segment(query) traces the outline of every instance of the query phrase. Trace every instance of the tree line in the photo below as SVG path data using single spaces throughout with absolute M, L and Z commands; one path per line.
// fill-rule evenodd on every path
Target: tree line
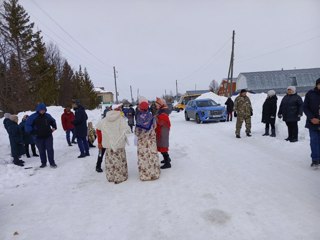
M 41 35 L 41 31 L 34 31 L 34 25 L 25 9 L 19 4 L 18 0 L 6 0 L 0 8 L 0 109 L 6 112 L 15 113 L 28 110 L 34 110 L 36 103 L 43 102 L 47 105 L 70 106 L 72 99 L 79 99 L 86 108 L 93 109 L 98 105 L 98 99 L 94 90 L 94 86 L 86 69 L 79 66 L 79 70 L 74 70 L 65 58 L 63 58 L 58 47 L 52 43 L 45 44 Z

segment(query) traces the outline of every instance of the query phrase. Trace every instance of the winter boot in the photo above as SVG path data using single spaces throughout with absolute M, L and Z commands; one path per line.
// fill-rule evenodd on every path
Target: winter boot
M 25 165 L 20 161 L 18 157 L 14 157 L 13 161 L 13 165 L 14 164 L 18 166 L 22 166 L 21 167 Z
M 25 144 L 25 150 L 27 159 L 28 158 L 30 158 L 29 148 L 29 144 Z
M 98 166 L 96 166 L 96 170 L 98 173 L 103 172 L 102 168 Z
M 271 133 L 270 137 L 276 137 L 275 129 L 271 129 Z
M 31 148 L 33 155 L 33 156 L 37 157 L 40 156 L 36 153 L 36 149 L 35 144 L 31 144 Z
M 265 133 L 261 136 L 269 136 L 269 128 L 265 128 Z
M 163 165 L 159 168 L 164 169 L 171 168 L 171 163 L 169 162 L 165 162 L 164 165 Z
M 164 161 L 164 165 L 159 168 L 164 169 L 171 168 L 171 162 L 170 164 L 171 160 L 168 153 L 164 154 L 163 153 Z
M 241 138 L 239 134 L 238 135 L 237 133 L 236 138 Z
M 251 137 L 252 136 L 251 133 L 246 133 L 247 137 Z

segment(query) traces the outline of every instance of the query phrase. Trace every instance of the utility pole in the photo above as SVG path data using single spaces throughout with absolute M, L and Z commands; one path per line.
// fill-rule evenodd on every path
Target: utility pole
M 132 105 L 134 101 L 132 91 L 132 86 L 130 84 L 130 86 L 131 99 Z
M 118 95 L 117 86 L 117 82 L 116 77 L 117 79 L 115 66 L 113 67 L 114 73 L 115 87 L 116 102 L 117 105 L 118 103 Z
M 176 100 L 178 97 L 178 81 L 176 79 Z
M 233 72 L 234 56 L 234 48 L 235 32 L 233 29 L 232 44 L 232 49 L 230 62 L 229 67 L 227 83 L 227 88 L 225 90 L 225 96 L 232 96 L 232 90 Z M 229 94 L 228 92 L 229 89 Z

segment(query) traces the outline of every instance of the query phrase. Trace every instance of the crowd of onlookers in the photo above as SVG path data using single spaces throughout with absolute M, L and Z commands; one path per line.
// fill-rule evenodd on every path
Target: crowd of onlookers
M 61 117 L 62 126 L 66 134 L 67 145 L 77 144 L 80 152 L 79 158 L 90 156 L 89 147 L 96 147 L 94 143 L 96 139 L 99 152 L 96 167 L 96 172 L 103 172 L 101 165 L 105 154 L 106 174 L 108 181 L 118 183 L 125 181 L 128 176 L 127 162 L 125 148 L 127 140 L 127 135 L 134 132 L 136 138 L 139 174 L 141 180 L 153 180 L 159 178 L 161 169 L 171 168 L 171 160 L 169 154 L 169 134 L 171 126 L 168 107 L 164 99 L 159 98 L 150 106 L 146 99 L 141 98 L 136 108 L 130 105 L 128 109 L 123 109 L 122 104 L 114 105 L 105 109 L 103 116 L 94 129 L 92 122 L 87 123 L 88 117 L 84 108 L 78 100 L 71 101 L 74 114 L 70 107 L 66 107 Z M 304 111 L 307 119 L 305 127 L 309 129 L 311 151 L 312 167 L 318 167 L 320 162 L 320 77 L 316 82 L 315 87 L 306 94 L 304 102 L 298 94 L 294 86 L 288 86 L 286 95 L 282 99 L 277 113 L 277 98 L 275 90 L 269 90 L 262 108 L 262 121 L 265 125 L 264 136 L 276 137 L 275 122 L 277 117 L 283 119 L 287 126 L 288 136 L 285 140 L 291 142 L 298 142 L 298 124 Z M 20 124 L 16 115 L 5 114 L 4 124 L 9 136 L 12 157 L 14 165 L 24 166 L 24 161 L 19 158 L 25 154 L 30 159 L 29 147 L 31 146 L 32 155 L 36 157 L 40 155 L 41 164 L 40 168 L 46 167 L 48 162 L 53 169 L 57 167 L 54 157 L 53 138 L 52 134 L 57 128 L 55 119 L 48 113 L 44 103 L 40 103 L 33 114 L 24 116 Z M 227 109 L 227 121 L 232 121 L 233 116 L 237 118 L 235 136 L 241 139 L 240 132 L 244 121 L 246 136 L 251 137 L 251 118 L 253 114 L 252 106 L 246 89 L 242 89 L 240 93 L 233 102 L 231 98 L 226 101 Z M 163 156 L 162 164 L 160 168 L 158 152 Z M 36 147 L 40 151 L 37 155 Z
M 136 139 L 138 159 L 138 167 L 141 180 L 154 180 L 160 177 L 160 169 L 171 168 L 171 160 L 168 153 L 169 149 L 169 139 L 170 123 L 167 104 L 164 99 L 157 98 L 153 106 L 149 106 L 149 102 L 145 99 L 141 98 L 135 110 L 132 105 L 124 112 L 121 104 L 113 105 L 105 109 L 103 117 L 98 123 L 95 130 L 91 121 L 87 123 L 88 117 L 84 108 L 81 104 L 79 100 L 72 101 L 72 106 L 73 112 L 70 107 L 66 107 L 61 117 L 62 127 L 66 134 L 66 140 L 68 145 L 77 144 L 80 152 L 79 158 L 90 156 L 90 147 L 97 147 L 93 144 L 97 138 L 99 152 L 96 167 L 96 172 L 103 172 L 101 165 L 105 154 L 105 160 L 106 174 L 108 181 L 118 183 L 125 181 L 128 176 L 127 162 L 125 148 L 127 140 L 127 135 L 134 132 Z M 55 119 L 48 113 L 44 103 L 38 104 L 34 113 L 29 116 L 25 115 L 18 126 L 18 117 L 15 115 L 5 114 L 4 124 L 9 136 L 12 156 L 14 165 L 24 166 L 24 162 L 19 158 L 25 154 L 30 158 L 29 149 L 29 145 L 31 145 L 33 156 L 40 156 L 41 163 L 40 168 L 46 167 L 48 162 L 53 169 L 57 167 L 54 158 L 53 133 L 57 128 Z M 160 167 L 158 151 L 163 155 L 163 165 Z M 35 152 L 38 147 L 39 155 Z
M 291 142 L 298 142 L 298 124 L 304 112 L 307 118 L 305 127 L 309 129 L 312 162 L 311 167 L 318 167 L 320 163 L 320 78 L 316 80 L 314 89 L 312 89 L 306 94 L 304 102 L 301 97 L 297 94 L 295 86 L 289 86 L 287 89 L 286 95 L 283 97 L 277 113 L 277 98 L 275 90 L 269 90 L 267 93 L 267 97 L 262 108 L 262 121 L 265 125 L 265 131 L 263 136 L 267 136 L 276 137 L 275 122 L 277 117 L 281 119 L 287 124 L 288 136 L 285 140 Z M 243 122 L 245 122 L 245 128 L 246 136 L 251 137 L 251 118 L 253 114 L 253 111 L 250 99 L 247 95 L 247 89 L 242 89 L 234 101 L 229 97 L 225 103 L 227 106 L 227 121 L 232 121 L 232 113 L 237 118 L 235 135 L 236 133 L 236 138 L 241 138 L 240 133 Z

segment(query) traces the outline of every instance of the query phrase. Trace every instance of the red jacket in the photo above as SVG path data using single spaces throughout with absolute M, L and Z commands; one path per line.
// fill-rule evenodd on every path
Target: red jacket
M 68 110 L 64 109 L 64 113 L 61 116 L 61 121 L 63 128 L 65 131 L 74 129 L 74 125 L 72 123 L 74 120 L 75 116 L 73 112 L 72 111 L 68 112 L 66 111 Z
M 169 133 L 171 125 L 169 117 L 167 113 L 163 112 L 157 116 L 156 139 L 157 137 L 157 147 L 159 152 L 168 152 L 169 148 Z

